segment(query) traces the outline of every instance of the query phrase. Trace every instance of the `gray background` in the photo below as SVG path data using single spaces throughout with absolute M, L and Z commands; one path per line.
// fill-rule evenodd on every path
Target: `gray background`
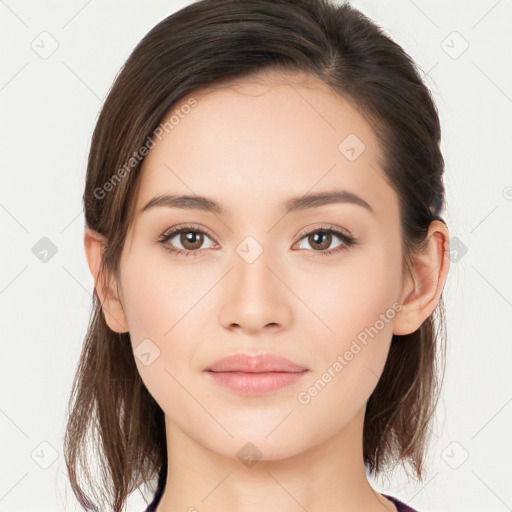
M 66 405 L 89 315 L 93 285 L 83 251 L 83 219 L 81 200 L 90 139 L 101 104 L 118 71 L 137 42 L 160 20 L 189 3 L 184 1 L 45 1 L 0 0 L 0 32 L 2 55 L 0 70 L 1 145 L 0 220 L 1 233 L 0 298 L 2 345 L 0 363 L 0 512 L 79 510 L 67 484 L 62 449 Z M 509 330 L 512 308 L 512 174 L 511 170 L 512 74 L 510 65 L 512 0 L 458 1 L 397 0 L 381 2 L 375 0 L 351 2 L 385 29 L 419 63 L 439 108 L 443 133 L 442 148 L 446 164 L 447 208 L 445 214 L 451 233 L 452 263 L 444 294 L 447 311 L 449 349 L 444 390 L 437 414 L 429 460 L 429 473 L 423 485 L 415 484 L 398 472 L 388 481 L 373 482 L 379 490 L 394 494 L 422 512 L 512 511 L 511 460 L 512 387 L 510 379 L 512 344 Z M 128 511 L 142 511 L 146 506 L 139 493 L 133 493 Z

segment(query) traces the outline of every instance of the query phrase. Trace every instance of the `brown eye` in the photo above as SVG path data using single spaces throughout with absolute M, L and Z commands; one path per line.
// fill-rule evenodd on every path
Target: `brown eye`
M 332 242 L 332 234 L 325 231 L 318 231 L 314 233 L 309 235 L 308 236 L 308 241 L 312 247 L 317 249 L 322 250 L 328 249 Z
M 302 233 L 299 242 L 300 245 L 304 239 L 307 243 L 312 248 L 309 252 L 315 253 L 314 256 L 321 255 L 326 256 L 346 250 L 350 247 L 355 245 L 358 243 L 354 237 L 332 226 L 328 228 L 319 227 L 313 231 L 307 231 Z M 333 238 L 341 241 L 332 249 L 329 248 L 333 242 Z M 301 249 L 308 249 L 308 247 L 298 247 Z
M 179 236 L 180 236 L 179 240 L 183 247 L 187 250 L 195 250 L 200 248 L 204 242 L 204 233 L 197 231 L 182 231 Z
M 186 256 L 191 255 L 196 256 L 201 253 L 201 248 L 207 239 L 212 240 L 211 244 L 215 243 L 210 235 L 201 228 L 191 225 L 186 225 L 173 228 L 163 234 L 155 240 L 159 243 L 169 252 L 176 255 L 182 254 Z M 211 245 L 207 248 L 211 248 Z

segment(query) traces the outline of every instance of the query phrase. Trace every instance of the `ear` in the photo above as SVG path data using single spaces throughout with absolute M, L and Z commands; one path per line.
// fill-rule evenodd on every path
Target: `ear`
M 95 290 L 102 305 L 102 308 L 106 322 L 110 329 L 115 332 L 120 333 L 128 332 L 128 326 L 124 310 L 118 294 L 117 283 L 112 276 L 107 284 L 101 274 L 101 266 L 106 240 L 104 236 L 86 226 L 85 228 L 84 241 L 85 252 L 89 268 L 95 282 Z
M 402 294 L 399 300 L 402 308 L 395 317 L 393 327 L 393 334 L 400 335 L 410 334 L 418 329 L 421 325 L 435 310 L 445 283 L 450 264 L 449 255 L 449 234 L 447 226 L 441 221 L 436 220 L 431 222 L 427 235 L 428 243 L 422 251 L 413 255 L 413 267 L 402 290 Z

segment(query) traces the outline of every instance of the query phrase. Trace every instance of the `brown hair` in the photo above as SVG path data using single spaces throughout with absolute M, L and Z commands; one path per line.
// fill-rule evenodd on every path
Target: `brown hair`
M 92 139 L 83 198 L 86 224 L 105 237 L 101 276 L 118 275 L 118 265 L 125 238 L 132 222 L 142 159 L 138 152 L 172 108 L 181 100 L 202 89 L 233 79 L 267 73 L 297 72 L 316 77 L 352 103 L 372 126 L 383 155 L 381 166 L 399 199 L 404 271 L 410 269 L 411 255 L 426 244 L 428 227 L 444 207 L 443 158 L 440 149 L 440 126 L 436 107 L 411 58 L 373 22 L 348 4 L 336 5 L 328 0 L 201 0 L 190 5 L 161 21 L 139 42 L 115 80 L 102 109 Z M 147 390 L 138 373 L 128 333 L 118 334 L 107 327 L 100 302 L 95 292 L 91 317 L 73 384 L 64 443 L 65 459 L 73 492 L 86 510 L 97 510 L 78 478 L 91 482 L 86 443 L 92 435 L 91 448 L 101 466 L 101 490 L 110 510 L 121 511 L 130 493 L 153 479 L 156 473 L 165 474 L 167 465 L 164 413 Z M 444 371 L 444 309 L 442 296 L 433 314 L 412 334 L 393 337 L 386 365 L 366 408 L 363 437 L 364 462 L 370 473 L 376 475 L 393 462 L 407 463 L 422 480 L 425 448 L 429 440 L 428 429 L 440 390 L 440 371 Z

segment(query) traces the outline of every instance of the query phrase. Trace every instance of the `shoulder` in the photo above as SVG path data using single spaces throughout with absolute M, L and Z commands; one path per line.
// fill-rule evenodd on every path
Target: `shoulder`
M 381 494 L 389 500 L 396 506 L 397 510 L 397 512 L 420 512 L 410 507 L 409 506 L 398 499 L 392 496 L 384 494 Z

